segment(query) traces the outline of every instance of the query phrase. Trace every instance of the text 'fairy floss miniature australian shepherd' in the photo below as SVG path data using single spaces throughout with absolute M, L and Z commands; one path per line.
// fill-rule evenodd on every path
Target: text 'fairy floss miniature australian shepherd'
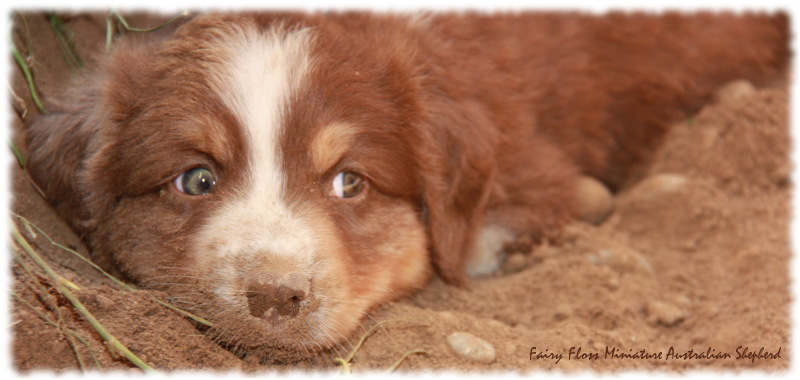
M 59 109 L 39 117 L 26 131 L 30 172 L 53 206 L 85 240 L 97 263 L 120 272 L 142 286 L 167 291 L 184 308 L 214 323 L 208 334 L 227 344 L 280 360 L 294 352 L 316 352 L 348 338 L 371 308 L 421 288 L 435 272 L 448 283 L 463 284 L 467 276 L 495 271 L 505 245 L 523 236 L 535 242 L 555 236 L 577 213 L 576 184 L 582 176 L 595 178 L 614 191 L 636 177 L 672 122 L 696 112 L 724 82 L 744 78 L 758 85 L 770 84 L 784 74 L 788 59 L 788 18 L 784 15 L 667 14 L 659 15 L 613 14 L 602 16 L 551 13 L 380 15 L 361 13 L 301 14 L 287 13 L 202 14 L 174 26 L 172 32 L 125 37 L 62 94 Z

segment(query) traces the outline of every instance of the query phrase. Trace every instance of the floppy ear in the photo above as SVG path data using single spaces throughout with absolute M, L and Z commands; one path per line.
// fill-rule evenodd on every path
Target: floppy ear
M 48 201 L 65 220 L 82 236 L 92 228 L 93 220 L 102 208 L 112 207 L 113 199 L 102 192 L 102 186 L 97 179 L 103 177 L 91 174 L 96 164 L 109 158 L 113 145 L 116 122 L 128 112 L 135 103 L 135 89 L 142 77 L 149 50 L 147 44 L 133 43 L 120 43 L 119 47 L 100 60 L 99 69 L 82 74 L 70 83 L 69 88 L 58 96 L 59 102 L 49 105 L 50 113 L 40 115 L 26 128 L 25 137 L 28 154 L 28 169 L 31 176 L 47 197 Z
M 65 104 L 57 109 L 50 108 L 52 112 L 38 117 L 25 131 L 28 156 L 28 171 L 33 179 L 43 191 L 48 201 L 76 230 L 83 231 L 82 227 L 89 218 L 87 211 L 83 204 L 87 190 L 82 182 L 85 175 L 85 161 L 96 153 L 100 131 L 106 122 L 100 117 L 99 104 L 100 98 L 93 83 L 74 88 L 64 93 Z
M 427 228 L 434 267 L 442 279 L 451 284 L 463 285 L 465 281 L 465 264 L 474 240 L 475 230 L 482 222 L 495 169 L 494 150 L 497 139 L 496 132 L 480 110 L 482 106 L 478 104 L 457 104 L 453 101 L 444 101 L 430 109 L 427 120 L 423 128 L 420 152 L 423 190 L 422 195 L 425 206 Z

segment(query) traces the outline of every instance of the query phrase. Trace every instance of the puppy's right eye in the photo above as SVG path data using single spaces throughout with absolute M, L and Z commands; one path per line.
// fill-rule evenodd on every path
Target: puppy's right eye
M 216 180 L 210 170 L 200 167 L 186 171 L 175 178 L 174 183 L 175 187 L 181 192 L 190 195 L 204 195 L 212 192 L 216 184 Z

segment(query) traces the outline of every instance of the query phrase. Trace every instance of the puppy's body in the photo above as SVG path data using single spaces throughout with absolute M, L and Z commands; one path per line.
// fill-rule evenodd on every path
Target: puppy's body
M 370 308 L 423 286 L 434 268 L 447 282 L 463 283 L 465 273 L 490 272 L 503 245 L 523 234 L 538 240 L 552 235 L 575 214 L 574 185 L 579 174 L 595 176 L 615 189 L 634 178 L 673 120 L 696 110 L 724 82 L 742 77 L 763 85 L 778 78 L 788 62 L 787 29 L 785 16 L 588 16 L 543 14 L 398 17 L 360 14 L 319 15 L 247 14 L 200 16 L 182 25 L 169 37 L 120 42 L 95 70 L 66 93 L 66 107 L 41 119 L 27 130 L 31 173 L 57 209 L 85 239 L 97 261 L 120 270 L 143 285 L 168 291 L 180 306 L 212 320 L 214 337 L 246 351 L 269 350 L 272 358 L 325 348 L 345 338 Z

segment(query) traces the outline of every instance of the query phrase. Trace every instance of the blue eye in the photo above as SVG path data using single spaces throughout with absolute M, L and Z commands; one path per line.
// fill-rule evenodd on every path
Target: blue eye
M 191 169 L 179 175 L 174 181 L 175 187 L 182 192 L 189 195 L 203 195 L 211 193 L 216 185 L 216 181 L 211 171 L 205 168 L 199 167 L 197 168 Z
M 333 181 L 332 186 L 334 195 L 340 198 L 350 198 L 356 196 L 362 192 L 365 184 L 365 181 L 363 177 L 357 173 L 344 171 L 337 174 Z

